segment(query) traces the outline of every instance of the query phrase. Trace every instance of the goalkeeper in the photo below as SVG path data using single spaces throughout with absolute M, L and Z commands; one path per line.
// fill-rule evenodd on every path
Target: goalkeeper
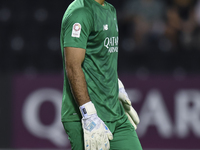
M 61 49 L 63 58 L 64 76 L 62 111 L 62 122 L 71 144 L 72 150 L 137 150 L 142 150 L 140 143 L 135 130 L 139 120 L 137 114 L 132 107 L 122 83 L 118 79 L 117 69 L 118 51 L 118 27 L 115 7 L 103 0 L 75 0 L 70 4 L 63 17 L 61 29 Z

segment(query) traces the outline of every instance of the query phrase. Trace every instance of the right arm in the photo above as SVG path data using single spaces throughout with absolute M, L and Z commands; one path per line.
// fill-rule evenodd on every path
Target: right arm
M 80 8 L 73 12 L 73 14 L 66 19 L 64 21 L 64 49 L 65 68 L 67 77 L 70 85 L 73 96 L 79 107 L 80 111 L 82 115 L 82 119 L 81 119 L 84 136 L 84 141 L 85 149 L 94 149 L 101 148 L 105 150 L 110 150 L 110 145 L 109 140 L 113 140 L 113 135 L 103 121 L 98 117 L 96 109 L 93 103 L 91 102 L 87 88 L 87 85 L 84 73 L 82 69 L 82 64 L 85 58 L 86 49 L 87 45 L 87 40 L 93 28 L 93 19 L 91 13 L 85 8 Z M 74 28 L 77 22 L 81 25 L 79 26 L 80 30 L 80 37 L 75 36 L 73 33 L 75 33 Z
M 65 47 L 64 49 L 65 63 L 67 76 L 71 87 L 71 90 L 76 101 L 79 106 L 80 106 L 88 102 L 90 102 L 90 98 L 87 90 L 87 86 L 84 74 L 81 66 L 84 60 L 85 56 L 85 52 L 86 50 L 81 48 Z

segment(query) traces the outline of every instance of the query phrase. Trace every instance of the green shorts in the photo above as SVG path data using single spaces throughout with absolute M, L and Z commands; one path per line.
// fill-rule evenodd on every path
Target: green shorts
M 110 150 L 142 150 L 142 148 L 136 132 L 134 128 L 129 121 L 126 115 L 121 119 L 113 122 L 105 122 L 105 123 L 113 134 L 113 140 L 110 141 Z M 71 145 L 71 149 L 74 150 L 84 150 L 84 143 L 83 132 L 81 122 L 63 122 L 63 125 L 67 134 L 68 134 Z

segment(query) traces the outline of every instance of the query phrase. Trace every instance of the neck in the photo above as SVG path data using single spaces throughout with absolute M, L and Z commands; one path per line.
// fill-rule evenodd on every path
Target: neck
M 106 0 L 95 0 L 95 1 L 104 6 L 104 1 Z

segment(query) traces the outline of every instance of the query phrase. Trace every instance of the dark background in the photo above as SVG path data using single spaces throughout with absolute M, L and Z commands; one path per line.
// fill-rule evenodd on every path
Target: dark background
M 200 39 L 200 32 L 199 25 L 200 19 L 198 10 L 199 6 L 197 0 L 122 0 L 110 0 L 109 2 L 116 7 L 118 16 L 120 42 L 119 49 L 119 73 L 124 72 L 130 72 L 136 74 L 194 74 L 200 72 L 199 66 L 200 62 L 200 47 L 199 43 Z M 47 73 L 62 72 L 62 64 L 59 41 L 61 20 L 65 10 L 72 1 L 70 0 L 62 0 L 56 1 L 52 0 L 34 1 L 17 0 L 13 1 L 0 1 L 0 72 L 3 73 Z
M 161 77 L 166 77 L 169 82 L 169 86 L 164 90 L 165 94 L 170 88 L 175 80 L 179 88 L 183 85 L 191 81 L 195 75 L 195 81 L 199 82 L 200 64 L 200 0 L 108 0 L 108 2 L 114 5 L 117 10 L 119 29 L 119 63 L 118 67 L 119 75 L 124 80 L 129 79 L 133 79 L 133 84 L 137 81 L 137 86 L 145 89 L 145 81 L 151 82 L 152 76 Z M 22 107 L 23 100 L 13 95 L 16 91 L 20 91 L 25 95 L 29 95 L 29 93 L 23 93 L 23 89 L 27 89 L 23 85 L 27 77 L 40 88 L 40 81 L 36 76 L 38 75 L 46 77 L 57 75 L 56 78 L 51 78 L 56 82 L 62 80 L 62 75 L 63 71 L 62 64 L 62 59 L 60 49 L 60 29 L 62 17 L 66 9 L 73 0 L 36 0 L 32 1 L 22 0 L 17 0 L 13 1 L 9 0 L 1 0 L 0 3 L 0 148 L 27 148 L 25 147 L 17 147 L 13 146 L 13 132 L 15 124 L 17 119 L 12 116 L 19 115 L 14 112 L 16 99 L 20 101 L 19 105 Z M 153 144 L 147 145 L 150 138 L 150 134 L 144 138 L 145 148 L 160 149 Z M 19 75 L 23 82 L 14 87 L 15 77 Z M 196 136 L 186 137 L 194 141 L 200 140 Z M 143 102 L 136 106 L 136 110 L 139 111 Z M 148 87 L 154 88 L 154 83 L 150 82 Z M 165 147 L 168 148 L 185 148 L 177 145 L 174 147 Z M 170 106 L 167 106 L 171 115 L 173 112 Z M 34 137 L 32 143 L 36 142 L 38 139 Z M 195 84 L 194 88 L 199 89 L 198 84 Z M 198 148 L 197 143 L 194 143 L 194 148 Z M 193 88 L 193 86 L 186 86 L 183 88 Z M 129 88 L 138 88 L 134 86 L 129 85 Z M 175 137 L 179 143 L 183 142 Z M 172 105 L 173 101 L 166 103 Z M 25 129 L 26 135 L 30 134 Z M 126 81 L 125 86 L 130 82 Z M 62 89 L 62 84 L 58 86 Z M 166 142 L 162 138 L 161 142 Z M 45 143 L 45 141 L 40 141 L 40 143 Z M 192 148 L 188 145 L 186 148 Z M 18 130 L 19 136 L 21 131 Z M 45 86 L 49 86 L 48 82 Z M 156 87 L 162 89 L 161 86 Z M 160 83 L 160 80 L 155 82 Z M 174 91 L 170 93 L 173 95 Z M 50 148 L 57 148 L 55 146 Z M 41 148 L 36 146 L 34 148 Z M 21 137 L 22 140 L 26 140 Z M 169 140 L 173 141 L 173 138 Z
M 11 101 L 11 94 L 10 96 L 11 90 L 11 84 L 8 76 L 6 76 L 0 75 L 0 121 L 0 148 L 5 147 L 10 147 L 11 139 L 11 106 L 12 108 Z

